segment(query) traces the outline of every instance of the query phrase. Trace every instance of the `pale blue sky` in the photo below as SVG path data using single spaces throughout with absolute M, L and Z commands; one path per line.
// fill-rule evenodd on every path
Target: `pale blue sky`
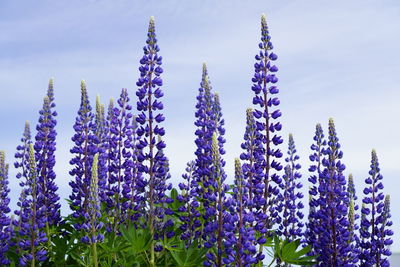
M 400 4 L 396 1 L 272 1 L 268 0 L 258 1 L 172 1 L 93 1 L 4 1 L 0 1 L 0 124 L 0 148 L 6 150 L 9 162 L 14 153 L 26 119 L 36 126 L 37 116 L 50 77 L 54 77 L 58 116 L 57 180 L 62 198 L 69 196 L 68 152 L 71 147 L 72 126 L 79 103 L 80 79 L 86 79 L 92 104 L 97 93 L 105 103 L 111 97 L 118 97 L 121 87 L 127 87 L 133 98 L 138 74 L 138 61 L 142 53 L 149 16 L 155 15 L 158 38 L 164 60 L 164 78 L 167 152 L 171 162 L 172 180 L 176 185 L 187 161 L 193 159 L 194 143 L 194 105 L 201 74 L 201 63 L 207 61 L 213 87 L 220 95 L 227 128 L 227 170 L 232 180 L 233 158 L 239 155 L 244 126 L 244 114 L 252 99 L 251 82 L 254 60 L 260 33 L 259 27 L 260 13 L 266 13 L 278 59 L 281 108 L 285 139 L 288 132 L 293 132 L 302 159 L 304 183 L 306 188 L 309 148 L 317 121 L 326 125 L 329 117 L 334 117 L 344 152 L 348 172 L 354 174 L 360 199 L 364 179 L 368 174 L 370 151 L 375 148 L 380 159 L 387 193 L 392 197 L 392 213 L 396 231 L 394 250 L 400 250 L 400 242 L 396 242 L 400 232 L 400 194 L 398 194 L 400 169 L 399 151 L 400 109 L 398 103 L 400 99 L 400 56 L 398 45 L 400 41 Z M 12 169 L 11 182 L 13 207 L 20 192 Z

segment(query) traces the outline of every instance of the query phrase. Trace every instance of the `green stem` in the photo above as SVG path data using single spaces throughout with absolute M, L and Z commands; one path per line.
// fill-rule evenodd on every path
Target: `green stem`
M 94 267 L 98 267 L 97 249 L 96 243 L 93 243 L 92 246 L 92 251 L 93 265 Z

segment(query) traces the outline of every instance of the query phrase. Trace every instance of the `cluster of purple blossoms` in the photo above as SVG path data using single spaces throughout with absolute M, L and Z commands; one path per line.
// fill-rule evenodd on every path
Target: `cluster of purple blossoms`
M 252 212 L 247 208 L 250 200 L 249 198 L 248 189 L 243 173 L 242 166 L 239 159 L 235 159 L 235 182 L 233 192 L 233 196 L 228 199 L 225 203 L 225 207 L 227 211 L 224 216 L 224 229 L 225 235 L 224 246 L 225 256 L 222 262 L 227 265 L 235 264 L 240 267 L 244 266 L 248 267 L 258 262 L 256 243 L 256 233 L 252 226 L 255 219 Z
M 205 205 L 205 213 L 203 217 L 207 220 L 204 226 L 205 240 L 204 247 L 209 248 L 216 247 L 215 252 L 211 250 L 206 254 L 206 259 L 204 262 L 204 266 L 222 266 L 223 254 L 224 249 L 223 242 L 225 238 L 224 224 L 226 196 L 226 193 L 229 189 L 229 185 L 224 183 L 226 177 L 223 169 L 220 151 L 220 146 L 217 132 L 214 132 L 212 139 L 212 165 L 210 171 L 211 171 L 209 180 L 210 186 L 207 190 L 204 201 L 208 205 Z
M 162 64 L 162 57 L 158 55 L 160 49 L 157 43 L 154 20 L 153 16 L 150 20 L 147 37 L 146 44 L 143 49 L 144 54 L 140 61 L 141 66 L 139 68 L 140 76 L 136 84 L 139 87 L 136 93 L 138 98 L 137 105 L 137 109 L 139 113 L 136 118 L 138 125 L 136 132 L 138 136 L 138 142 L 136 145 L 138 152 L 137 158 L 138 162 L 138 169 L 140 173 L 147 175 L 145 198 L 148 204 L 148 209 L 146 221 L 148 221 L 150 230 L 153 237 L 158 237 L 157 231 L 163 230 L 155 228 L 164 218 L 165 214 L 171 213 L 169 209 L 164 209 L 164 204 L 173 201 L 167 196 L 166 192 L 171 189 L 172 185 L 165 183 L 169 177 L 167 168 L 165 168 L 167 159 L 162 151 L 166 146 L 163 140 L 157 138 L 165 135 L 165 131 L 161 124 L 165 119 L 164 115 L 160 112 L 163 110 L 163 104 L 160 99 L 164 95 L 161 89 L 162 83 L 161 74 L 163 73 Z M 152 243 L 151 254 L 151 263 L 154 264 L 154 243 Z M 139 184 L 140 188 L 144 185 Z M 160 250 L 160 247 L 155 248 Z
M 371 155 L 371 162 L 369 174 L 370 176 L 365 180 L 366 186 L 363 192 L 365 196 L 363 199 L 363 206 L 361 210 L 362 214 L 360 233 L 361 243 L 360 241 L 361 251 L 360 258 L 361 266 L 389 266 L 388 258 L 391 254 L 390 250 L 387 247 L 394 243 L 391 237 L 394 233 L 389 228 L 392 224 L 390 212 L 390 200 L 389 196 L 385 196 L 381 190 L 384 188 L 382 181 L 383 177 L 380 173 L 378 158 L 374 149 Z
M 37 168 L 35 160 L 35 154 L 33 144 L 29 144 L 29 159 L 26 172 L 27 177 L 23 184 L 24 184 L 19 200 L 17 204 L 20 209 L 15 211 L 15 214 L 19 216 L 19 220 L 14 222 L 18 230 L 17 236 L 18 243 L 19 265 L 24 266 L 30 264 L 34 267 L 36 262 L 46 261 L 47 255 L 44 245 L 48 239 L 44 231 L 46 226 L 46 208 L 43 203 L 44 196 L 39 185 L 38 180 Z
M 288 157 L 284 160 L 288 163 L 285 168 L 285 173 L 283 176 L 283 180 L 281 184 L 281 192 L 279 198 L 282 204 L 281 218 L 278 220 L 280 223 L 279 228 L 279 232 L 286 240 L 293 241 L 297 239 L 302 239 L 303 235 L 303 229 L 304 225 L 302 221 L 304 216 L 302 212 L 304 206 L 301 200 L 303 198 L 303 194 L 299 191 L 302 187 L 302 183 L 298 180 L 302 177 L 300 173 L 301 165 L 297 162 L 300 158 L 297 154 L 297 152 L 292 134 L 289 134 Z
M 84 217 L 87 212 L 88 214 L 89 202 L 89 186 L 91 179 L 91 171 L 93 163 L 93 157 L 98 151 L 98 147 L 99 141 L 96 135 L 96 125 L 94 121 L 94 115 L 89 101 L 85 82 L 81 81 L 81 102 L 77 117 L 74 126 L 75 133 L 72 139 L 75 145 L 70 151 L 75 156 L 69 161 L 73 168 L 69 174 L 75 178 L 69 183 L 72 189 L 72 192 L 70 196 L 70 206 L 73 213 L 73 217 L 78 220 L 74 225 L 77 230 L 81 230 Z
M 11 211 L 9 207 L 10 199 L 8 195 L 10 191 L 8 184 L 9 184 L 8 177 L 8 173 L 9 165 L 5 161 L 5 152 L 0 150 L 0 265 L 7 265 L 10 263 L 9 259 L 5 255 L 9 248 L 11 244 L 11 240 L 13 228 L 11 223 L 12 221 L 8 214 Z
M 17 179 L 21 179 L 20 182 L 20 186 L 23 187 L 26 181 L 20 178 L 28 179 L 29 161 L 29 146 L 32 142 L 31 137 L 31 133 L 30 126 L 29 122 L 26 122 L 25 125 L 23 135 L 21 139 L 21 144 L 17 146 L 15 155 L 16 161 L 13 166 L 18 170 L 17 175 L 16 174 Z
M 197 182 L 194 177 L 196 168 L 195 165 L 195 161 L 189 161 L 185 170 L 187 172 L 181 176 L 186 181 L 178 184 L 181 191 L 181 194 L 177 198 L 181 203 L 185 203 L 179 209 L 178 211 L 184 213 L 179 218 L 182 223 L 180 226 L 180 230 L 182 231 L 181 240 L 185 240 L 187 246 L 190 246 L 194 240 L 198 239 L 201 235 L 201 213 L 198 208 L 200 207 L 200 203 L 198 197 L 197 190 L 198 186 Z
M 195 205 L 200 204 L 202 212 L 203 223 L 199 225 L 197 222 L 192 225 L 201 229 L 190 229 L 196 236 L 201 235 L 203 240 L 207 240 L 213 231 L 212 223 L 213 225 L 212 214 L 214 213 L 213 209 L 216 199 L 215 195 L 216 183 L 212 176 L 212 168 L 213 164 L 212 157 L 212 143 L 213 133 L 217 134 L 218 151 L 220 155 L 226 154 L 223 148 L 225 141 L 224 137 L 225 132 L 221 109 L 218 94 L 213 93 L 209 78 L 206 64 L 204 62 L 202 70 L 202 79 L 200 84 L 199 93 L 197 97 L 196 111 L 195 115 L 196 119 L 195 124 L 197 128 L 195 132 L 196 137 L 195 142 L 196 146 L 195 157 L 196 155 L 193 177 L 190 190 L 190 198 L 192 198 Z M 226 162 L 220 157 L 222 169 Z M 225 173 L 221 168 L 221 174 L 225 180 Z M 195 199 L 200 198 L 202 200 L 199 204 Z M 192 214 L 200 215 L 193 210 Z
M 55 110 L 53 80 L 51 79 L 49 83 L 47 94 L 44 99 L 43 106 L 39 113 L 40 115 L 38 124 L 36 128 L 37 132 L 34 145 L 37 168 L 38 180 L 38 186 L 43 196 L 42 203 L 41 205 L 46 209 L 44 217 L 45 216 L 47 227 L 56 226 L 61 221 L 60 208 L 61 206 L 59 202 L 60 198 L 57 192 L 58 188 L 55 182 L 56 175 L 54 169 L 55 164 L 56 136 L 57 134 L 55 128 L 57 122 L 55 118 L 57 114 Z M 50 239 L 50 233 L 48 232 L 47 234 Z
M 97 150 L 99 154 L 98 161 L 98 178 L 100 191 L 99 189 L 99 195 L 100 203 L 105 203 L 107 199 L 106 193 L 107 193 L 108 162 L 108 151 L 109 145 L 108 141 L 109 133 L 109 122 L 106 117 L 104 104 L 100 103 L 100 98 L 98 95 L 96 98 L 96 108 L 95 121 L 96 129 L 95 134 L 98 140 L 98 146 Z
M 358 263 L 360 251 L 359 246 L 359 236 L 356 232 L 359 230 L 359 226 L 358 221 L 360 217 L 358 213 L 359 207 L 356 203 L 357 198 L 353 176 L 351 173 L 348 178 L 347 191 L 349 200 L 348 213 L 348 220 L 349 224 L 348 229 L 349 236 L 348 241 L 350 247 L 349 250 L 349 259 L 353 259 L 353 262 L 350 264 L 356 264 Z
M 87 233 L 81 239 L 82 242 L 86 244 L 95 244 L 104 240 L 104 235 L 100 233 L 104 225 L 100 220 L 101 216 L 100 204 L 99 193 L 99 183 L 98 178 L 99 170 L 98 171 L 99 154 L 98 153 L 93 156 L 93 163 L 92 165 L 90 182 L 88 200 L 88 209 L 85 211 L 84 216 L 85 219 L 81 226 L 81 228 Z
M 321 266 L 353 266 L 357 259 L 352 258 L 353 253 L 351 244 L 349 241 L 350 236 L 349 231 L 348 209 L 349 201 L 346 185 L 346 179 L 343 173 L 345 166 L 341 161 L 343 155 L 336 132 L 334 123 L 331 118 L 329 121 L 329 134 L 326 148 L 322 149 L 318 146 L 322 144 L 319 139 L 323 134 L 321 129 L 317 126 L 316 145 L 311 148 L 317 152 L 310 156 L 311 160 L 319 163 L 310 167 L 310 171 L 315 171 L 319 168 L 323 168 L 317 175 L 317 177 L 312 177 L 311 181 L 318 183 L 318 208 L 315 207 L 313 221 L 315 224 L 313 229 L 316 241 L 312 245 L 316 254 L 319 254 L 318 260 Z M 322 157 L 320 158 L 318 154 L 322 150 Z M 312 194 L 316 193 L 311 189 Z M 317 154 L 318 159 L 314 157 Z
M 318 250 L 319 238 L 317 233 L 320 226 L 320 223 L 317 212 L 319 209 L 319 192 L 318 188 L 321 183 L 322 164 L 322 160 L 324 156 L 325 150 L 326 142 L 321 124 L 317 124 L 315 134 L 313 138 L 314 142 L 311 146 L 312 153 L 309 158 L 312 163 L 308 170 L 312 175 L 307 179 L 312 185 L 309 189 L 309 208 L 308 223 L 306 223 L 306 229 L 305 236 L 307 243 L 312 245 L 311 255 L 316 255 Z
M 255 123 L 257 134 L 256 136 L 260 141 L 262 145 L 262 151 L 256 151 L 255 158 L 256 162 L 255 164 L 261 171 L 256 174 L 262 176 L 263 190 L 257 190 L 258 195 L 252 196 L 255 200 L 253 211 L 257 219 L 256 229 L 261 232 L 265 233 L 272 228 L 278 215 L 276 203 L 279 193 L 279 186 L 281 182 L 278 172 L 282 170 L 282 166 L 277 159 L 281 158 L 283 154 L 278 147 L 283 141 L 281 137 L 278 133 L 282 127 L 281 123 L 276 121 L 281 115 L 280 110 L 275 108 L 280 104 L 279 99 L 275 96 L 279 91 L 275 84 L 277 83 L 278 79 L 275 74 L 279 70 L 272 62 L 277 59 L 277 55 L 272 52 L 273 46 L 271 42 L 265 16 L 263 15 L 261 21 L 261 41 L 259 44 L 260 52 L 255 56 L 256 62 L 254 65 L 255 73 L 252 79 L 253 84 L 252 89 L 256 95 L 253 98 L 253 103 L 256 107 L 253 113 L 255 118 Z M 258 188 L 259 184 L 257 179 L 255 179 L 257 183 L 252 188 Z
M 129 103 L 129 99 L 127 89 L 122 89 L 121 95 L 117 102 L 118 106 L 112 108 L 109 124 L 108 151 L 108 158 L 109 162 L 108 169 L 107 197 L 106 201 L 107 205 L 108 215 L 111 222 L 111 230 L 118 234 L 118 225 L 126 219 L 130 209 L 131 188 L 133 164 L 132 157 L 132 150 L 134 146 L 132 137 L 133 133 L 132 128 L 132 107 Z

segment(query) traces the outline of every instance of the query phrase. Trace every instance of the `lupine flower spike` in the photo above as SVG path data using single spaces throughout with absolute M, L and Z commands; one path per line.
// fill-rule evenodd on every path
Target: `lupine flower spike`
M 99 192 L 98 183 L 99 185 L 98 176 L 98 164 L 99 154 L 95 154 L 93 159 L 93 163 L 91 171 L 91 179 L 89 188 L 89 192 L 88 205 L 84 215 L 85 219 L 85 222 L 82 226 L 86 233 L 86 235 L 80 240 L 84 243 L 91 245 L 92 253 L 92 263 L 94 267 L 98 267 L 97 248 L 97 243 L 104 241 L 104 236 L 101 232 L 104 225 L 103 222 L 99 221 L 101 217 L 100 207 Z
M 349 242 L 349 234 L 348 210 L 349 200 L 346 185 L 346 179 L 343 173 L 345 166 L 341 161 L 343 154 L 336 132 L 333 119 L 329 119 L 329 126 L 328 145 L 324 152 L 325 157 L 322 160 L 323 171 L 320 175 L 320 184 L 318 188 L 319 192 L 319 208 L 317 215 L 319 221 L 317 233 L 318 233 L 319 243 L 316 247 L 318 248 L 320 266 L 351 266 L 352 260 L 350 256 L 352 252 Z
M 278 68 L 272 63 L 277 59 L 277 55 L 272 52 L 273 48 L 267 24 L 265 15 L 261 16 L 261 41 L 259 45 L 260 52 L 255 56 L 256 62 L 254 65 L 255 73 L 252 79 L 253 84 L 252 89 L 256 95 L 253 98 L 253 104 L 256 106 L 253 113 L 255 118 L 257 135 L 262 144 L 262 152 L 257 158 L 256 165 L 260 166 L 263 186 L 262 198 L 259 199 L 254 207 L 254 214 L 258 217 L 255 229 L 264 235 L 269 233 L 273 226 L 278 216 L 278 211 L 275 204 L 278 197 L 281 179 L 277 173 L 283 168 L 277 159 L 281 158 L 283 154 L 278 147 L 283 141 L 281 137 L 278 133 L 282 127 L 281 123 L 277 121 L 281 114 L 280 110 L 276 108 L 280 103 L 279 99 L 275 96 L 279 91 L 276 85 L 278 81 L 276 74 Z M 264 236 L 260 240 L 260 253 L 262 254 L 263 248 Z M 260 261 L 264 257 L 260 255 Z
M 12 228 L 10 215 L 8 215 L 11 211 L 9 207 L 10 199 L 8 195 L 10 191 L 8 184 L 9 184 L 8 177 L 8 173 L 9 165 L 5 161 L 5 152 L 0 150 L 0 241 L 0 265 L 7 265 L 11 262 L 5 255 L 11 246 L 12 245 L 11 241 L 12 233 L 13 228 Z
M 55 129 L 57 122 L 55 118 L 57 114 L 55 110 L 53 80 L 52 78 L 49 83 L 48 90 L 43 102 L 43 107 L 39 113 L 40 115 L 37 127 L 36 128 L 37 132 L 34 145 L 36 162 L 37 162 L 38 184 L 43 195 L 42 206 L 46 209 L 45 213 L 46 223 L 46 233 L 48 238 L 51 239 L 50 227 L 57 226 L 61 219 L 60 210 L 61 206 L 59 202 L 60 198 L 57 191 L 58 187 L 55 182 L 56 175 L 54 169 L 55 164 L 56 138 L 57 133 Z
M 280 222 L 279 230 L 285 239 L 292 241 L 303 238 L 303 224 L 302 220 L 304 216 L 302 210 L 304 206 L 301 200 L 303 198 L 303 194 L 299 191 L 302 187 L 302 183 L 298 181 L 301 177 L 300 171 L 301 165 L 297 162 L 300 158 L 297 154 L 297 152 L 292 134 L 289 134 L 288 157 L 284 160 L 288 163 L 285 168 L 285 173 L 283 181 L 281 185 L 281 192 L 280 196 L 282 213 L 281 224 Z
M 33 144 L 29 144 L 29 164 L 28 177 L 22 190 L 20 198 L 17 204 L 21 209 L 15 213 L 19 215 L 18 234 L 20 237 L 18 245 L 20 254 L 19 263 L 21 266 L 25 266 L 29 264 L 34 267 L 36 263 L 46 260 L 47 256 L 46 257 L 47 252 L 44 248 L 44 243 L 48 241 L 48 239 L 44 230 L 46 225 L 45 208 L 42 204 L 43 194 L 38 183 L 37 167 L 35 161 L 35 154 Z
M 242 267 L 257 263 L 256 255 L 257 251 L 255 244 L 256 239 L 255 236 L 255 232 L 252 226 L 254 219 L 252 212 L 246 209 L 247 203 L 249 202 L 247 190 L 249 189 L 246 187 L 241 163 L 239 159 L 235 159 L 235 181 L 233 198 L 232 196 L 226 201 L 225 208 L 229 210 L 224 217 L 224 227 L 225 237 L 224 246 L 225 256 L 223 260 L 224 264 L 228 265 L 236 263 L 236 266 Z
M 109 198 L 107 201 L 107 208 L 111 222 L 111 230 L 118 234 L 118 226 L 127 219 L 127 215 L 130 205 L 129 200 L 131 196 L 132 170 L 133 166 L 132 157 L 132 151 L 133 147 L 132 138 L 132 116 L 127 89 L 122 89 L 121 95 L 117 102 L 118 106 L 114 107 L 112 111 L 113 112 L 112 119 L 109 123 L 110 127 L 109 150 L 108 156 L 110 160 L 108 168 L 109 172 L 108 183 L 109 190 L 107 194 Z
M 388 229 L 392 224 L 390 220 L 390 205 L 388 196 L 385 200 L 385 196 L 382 191 L 384 187 L 382 181 L 383 177 L 380 173 L 378 158 L 375 150 L 373 150 L 371 154 L 371 168 L 369 172 L 369 177 L 365 180 L 366 186 L 363 192 L 365 195 L 363 199 L 363 206 L 361 210 L 362 214 L 360 233 L 361 241 L 360 245 L 362 250 L 360 257 L 361 266 L 390 266 L 387 257 L 391 255 L 391 253 L 387 246 L 391 245 L 393 241 L 390 237 L 393 233 L 392 230 Z
M 160 100 L 163 95 L 161 88 L 162 84 L 161 74 L 164 72 L 161 67 L 162 61 L 162 57 L 158 55 L 159 49 L 156 38 L 154 17 L 150 18 L 146 44 L 143 49 L 145 53 L 140 61 L 141 66 L 139 67 L 140 77 L 136 84 L 139 87 L 136 94 L 138 96 L 137 109 L 139 113 L 136 119 L 140 126 L 138 127 L 137 132 L 139 139 L 137 146 L 139 153 L 138 159 L 140 163 L 139 171 L 147 175 L 148 186 L 146 194 L 148 201 L 148 221 L 151 234 L 154 237 L 156 229 L 155 228 L 157 218 L 155 205 L 157 200 L 160 196 L 156 194 L 155 188 L 159 179 L 164 179 L 166 169 L 162 168 L 155 169 L 162 157 L 158 156 L 158 152 L 166 147 L 163 141 L 157 142 L 157 136 L 164 136 L 165 131 L 161 124 L 165 119 L 164 115 L 161 112 L 163 105 Z M 155 242 L 151 242 L 150 266 L 155 266 Z
M 93 157 L 98 151 L 99 140 L 96 135 L 96 125 L 94 121 L 94 115 L 89 101 L 86 87 L 86 83 L 82 80 L 81 85 L 81 102 L 80 106 L 74 127 L 75 133 L 72 139 L 75 145 L 70 151 L 75 156 L 69 161 L 73 168 L 70 172 L 70 174 L 74 179 L 69 183 L 72 188 L 72 194 L 69 196 L 71 201 L 70 206 L 73 212 L 73 217 L 78 220 L 74 225 L 74 226 L 78 231 L 82 229 L 82 225 L 85 213 L 87 211 L 89 203 L 89 186 L 91 179 L 91 170 L 93 163 Z
M 313 138 L 314 142 L 311 146 L 312 154 L 308 157 L 312 163 L 308 170 L 312 175 L 307 179 L 312 185 L 309 189 L 309 208 L 310 210 L 308 218 L 307 229 L 305 233 L 305 237 L 308 243 L 312 248 L 310 255 L 314 255 L 318 254 L 321 249 L 320 247 L 321 243 L 319 237 L 319 231 L 321 222 L 318 216 L 318 211 L 320 207 L 319 203 L 320 193 L 318 188 L 321 183 L 322 165 L 322 160 L 325 153 L 326 142 L 321 124 L 317 123 L 315 134 Z

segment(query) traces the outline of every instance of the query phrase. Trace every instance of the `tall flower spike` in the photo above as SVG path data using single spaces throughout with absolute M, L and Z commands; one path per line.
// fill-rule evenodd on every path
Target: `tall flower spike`
M 349 224 L 348 228 L 349 236 L 348 242 L 350 246 L 350 250 L 349 257 L 352 264 L 357 264 L 359 259 L 357 258 L 360 253 L 359 244 L 360 241 L 357 232 L 359 229 L 359 225 L 357 222 L 359 218 L 358 210 L 359 208 L 356 202 L 357 198 L 355 188 L 354 182 L 352 174 L 349 174 L 348 181 L 347 190 L 349 201 L 349 207 L 348 218 Z
M 246 128 L 244 136 L 244 141 L 241 145 L 241 147 L 244 151 L 241 153 L 240 158 L 243 162 L 243 168 L 244 178 L 246 183 L 247 188 L 248 186 L 249 204 L 250 211 L 254 205 L 258 209 L 262 208 L 264 198 L 263 191 L 263 171 L 261 166 L 259 163 L 263 153 L 263 149 L 261 137 L 259 133 L 256 129 L 255 119 L 251 108 L 246 109 Z
M 318 217 L 319 203 L 320 193 L 318 189 L 321 183 L 322 161 L 325 151 L 326 142 L 321 124 L 318 123 L 316 126 L 315 136 L 313 138 L 314 142 L 311 146 L 312 154 L 308 157 L 312 163 L 308 170 L 312 173 L 308 180 L 312 185 L 309 189 L 309 208 L 310 210 L 306 227 L 305 237 L 308 243 L 312 248 L 310 255 L 319 254 L 316 252 L 321 250 L 320 246 L 321 244 L 319 237 L 320 221 Z
M 389 266 L 387 257 L 391 255 L 390 250 L 386 247 L 392 243 L 391 237 L 392 231 L 386 228 L 393 224 L 388 219 L 390 218 L 389 205 L 389 199 L 387 199 L 385 203 L 385 197 L 382 191 L 384 187 L 382 181 L 383 177 L 380 173 L 378 158 L 375 150 L 372 150 L 371 157 L 371 168 L 369 172 L 369 177 L 365 180 L 366 186 L 363 191 L 365 195 L 363 199 L 362 215 L 360 231 L 361 241 L 360 245 L 362 250 L 360 257 L 361 266 L 370 266 L 374 265 L 379 266 Z
M 146 221 L 148 221 L 151 234 L 154 238 L 155 231 L 156 215 L 155 203 L 157 198 L 155 188 L 159 179 L 163 179 L 165 174 L 163 169 L 155 169 L 161 158 L 157 156 L 157 152 L 167 147 L 163 141 L 157 142 L 156 136 L 164 136 L 165 131 L 161 124 L 165 119 L 162 113 L 163 107 L 161 100 L 163 93 L 161 89 L 162 83 L 161 75 L 164 71 L 161 67 L 162 61 L 162 57 L 158 55 L 159 49 L 156 38 L 154 18 L 152 16 L 150 19 L 146 43 L 143 49 L 144 54 L 140 61 L 141 66 L 139 68 L 140 76 L 136 84 L 139 87 L 136 94 L 138 96 L 137 109 L 139 113 L 136 120 L 140 125 L 137 130 L 139 140 L 137 147 L 140 152 L 138 158 L 140 165 L 140 172 L 146 174 L 147 182 L 148 186 L 146 194 L 148 201 L 148 217 Z M 150 266 L 155 266 L 155 242 L 151 243 Z
M 74 156 L 70 161 L 70 163 L 74 168 L 69 172 L 74 179 L 69 183 L 72 189 L 72 193 L 70 197 L 71 202 L 70 206 L 73 212 L 73 217 L 78 221 L 73 225 L 77 230 L 81 230 L 85 212 L 88 208 L 89 202 L 89 186 L 91 179 L 91 170 L 94 156 L 98 151 L 99 140 L 96 135 L 96 125 L 94 121 L 94 115 L 89 101 L 86 87 L 86 83 L 82 80 L 81 85 L 81 102 L 77 117 L 74 126 L 75 133 L 72 139 L 74 146 L 70 151 Z
M 278 79 L 275 74 L 279 69 L 272 63 L 277 59 L 277 55 L 272 52 L 273 48 L 267 24 L 265 15 L 262 15 L 261 22 L 261 41 L 259 44 L 260 52 L 255 56 L 256 62 L 254 65 L 255 73 L 252 79 L 253 84 L 252 89 L 256 95 L 253 98 L 253 103 L 256 107 L 253 113 L 256 121 L 256 129 L 263 146 L 263 151 L 257 159 L 257 164 L 261 166 L 263 181 L 263 198 L 259 200 L 261 207 L 255 207 L 255 213 L 258 218 L 258 224 L 255 228 L 262 233 L 265 233 L 271 229 L 278 215 L 278 211 L 275 208 L 275 202 L 279 193 L 279 185 L 281 182 L 278 172 L 282 169 L 282 165 L 276 159 L 282 158 L 282 152 L 277 148 L 283 141 L 281 137 L 278 133 L 282 127 L 281 123 L 277 121 L 281 114 L 280 110 L 276 108 L 280 103 L 279 99 L 275 96 L 279 91 L 275 84 L 277 83 Z M 263 249 L 261 245 L 260 251 Z
M 140 163 L 138 159 L 140 152 L 136 146 L 138 142 L 137 130 L 138 126 L 135 115 L 133 115 L 132 120 L 132 159 L 131 157 L 132 163 L 132 181 L 130 185 L 131 190 L 130 199 L 130 203 L 129 214 L 131 221 L 136 223 L 144 214 L 145 202 L 144 191 L 145 193 L 146 183 L 143 179 L 142 173 L 139 170 Z
M 201 232 L 200 228 L 202 224 L 201 221 L 201 213 L 199 210 L 200 204 L 197 198 L 198 195 L 196 190 L 198 185 L 194 178 L 195 168 L 195 161 L 189 161 L 185 170 L 187 172 L 181 176 L 186 181 L 183 183 L 179 183 L 179 187 L 182 193 L 176 198 L 183 204 L 178 211 L 184 213 L 179 218 L 182 223 L 179 229 L 183 232 L 180 237 L 180 239 L 185 241 L 187 248 L 191 245 L 193 241 L 197 239 L 201 236 Z
M 100 98 L 98 95 L 96 98 L 96 104 L 95 125 L 96 129 L 95 134 L 97 138 L 98 144 L 98 148 L 99 158 L 98 167 L 99 171 L 98 175 L 99 193 L 100 201 L 104 204 L 107 200 L 106 194 L 107 192 L 107 175 L 108 167 L 107 163 L 108 157 L 107 149 L 109 144 L 107 139 L 109 131 L 109 126 L 106 120 L 105 111 L 104 105 L 100 102 Z
M 100 233 L 103 227 L 103 222 L 99 221 L 101 217 L 100 207 L 99 190 L 98 184 L 99 184 L 98 176 L 99 170 L 98 171 L 99 158 L 99 154 L 95 154 L 93 160 L 91 172 L 91 177 L 89 189 L 89 193 L 87 209 L 84 214 L 85 221 L 81 227 L 86 231 L 86 235 L 81 239 L 82 242 L 88 244 L 95 244 L 104 240 L 104 236 Z M 91 248 L 95 251 L 95 245 Z
M 31 137 L 30 125 L 28 121 L 26 123 L 25 121 L 25 126 L 22 138 L 21 139 L 21 144 L 17 146 L 15 156 L 16 162 L 14 163 L 14 167 L 19 170 L 16 177 L 19 179 L 22 178 L 20 182 L 20 186 L 24 186 L 24 180 L 26 180 L 28 176 L 29 166 L 29 146 L 32 142 Z
M 55 182 L 56 176 L 54 169 L 56 161 L 55 157 L 56 145 L 56 138 L 57 134 L 55 128 L 57 124 L 56 118 L 57 114 L 55 110 L 53 80 L 51 79 L 49 83 L 48 90 L 43 102 L 43 106 L 39 113 L 40 115 L 38 123 L 36 127 L 37 132 L 34 145 L 36 162 L 37 162 L 37 168 L 39 187 L 43 195 L 42 204 L 45 208 L 46 228 L 46 234 L 50 238 L 50 227 L 58 225 L 61 220 L 60 210 L 61 206 L 59 202 L 60 198 L 58 194 L 58 187 Z
M 233 191 L 235 194 L 226 201 L 225 206 L 228 211 L 224 216 L 224 234 L 225 232 L 224 245 L 225 256 L 223 259 L 223 263 L 228 265 L 235 263 L 239 267 L 246 266 L 257 263 L 256 255 L 257 251 L 255 244 L 255 232 L 252 226 L 254 219 L 252 212 L 246 209 L 246 205 L 249 200 L 248 197 L 248 188 L 246 187 L 241 163 L 239 159 L 235 159 L 235 183 Z
M 109 172 L 108 182 L 109 190 L 107 194 L 109 198 L 107 208 L 111 222 L 112 231 L 118 234 L 118 228 L 120 224 L 126 220 L 128 210 L 130 206 L 129 200 L 131 196 L 132 170 L 133 166 L 132 157 L 132 151 L 133 147 L 132 138 L 132 112 L 131 114 L 132 107 L 129 103 L 129 99 L 127 89 L 122 89 L 120 97 L 117 102 L 118 106 L 113 108 L 112 120 L 108 122 L 110 126 L 109 151 L 108 156 L 110 160 L 109 163 Z
M 298 181 L 301 177 L 300 171 L 301 165 L 297 162 L 300 158 L 297 154 L 297 152 L 292 134 L 289 134 L 288 156 L 285 160 L 287 164 L 283 181 L 281 185 L 280 203 L 282 211 L 282 218 L 280 218 L 281 222 L 279 228 L 282 235 L 288 240 L 293 241 L 297 239 L 302 239 L 303 235 L 303 224 L 302 220 L 304 216 L 302 210 L 304 206 L 301 200 L 303 198 L 303 194 L 298 190 L 302 188 L 302 183 Z
M 206 234 L 206 243 L 203 245 L 208 248 L 214 247 L 216 244 L 216 253 L 212 252 L 208 252 L 206 256 L 207 258 L 203 266 L 222 266 L 224 233 L 223 228 L 224 208 L 224 204 L 226 200 L 225 193 L 229 188 L 229 186 L 224 184 L 225 177 L 221 161 L 220 149 L 219 145 L 217 132 L 214 132 L 212 139 L 212 163 L 210 179 L 211 185 L 206 193 L 206 198 L 208 201 L 207 206 L 205 206 L 205 215 L 207 219 L 204 230 Z
M 21 209 L 15 213 L 19 215 L 18 232 L 19 240 L 18 244 L 19 254 L 19 263 L 21 266 L 25 266 L 29 264 L 34 267 L 37 262 L 45 261 L 47 257 L 47 253 L 44 249 L 44 244 L 48 239 L 44 230 L 46 223 L 46 218 L 45 216 L 46 208 L 40 200 L 43 199 L 43 195 L 40 189 L 38 182 L 37 167 L 35 161 L 35 154 L 33 144 L 29 144 L 29 164 L 28 177 L 22 190 L 18 205 Z
M 11 219 L 8 214 L 11 211 L 9 207 L 10 199 L 8 195 L 10 191 L 8 184 L 9 184 L 8 177 L 8 173 L 9 165 L 5 161 L 5 152 L 0 150 L 0 241 L 1 239 L 0 246 L 0 265 L 7 265 L 11 262 L 5 255 L 12 244 L 11 245 L 12 230 Z
M 346 266 L 352 262 L 351 256 L 352 252 L 349 243 L 349 236 L 348 228 L 349 224 L 348 219 L 348 210 L 349 200 L 346 185 L 346 179 L 343 173 L 345 166 L 341 161 L 343 153 L 340 149 L 341 147 L 337 136 L 333 119 L 329 119 L 329 126 L 328 144 L 324 153 L 325 157 L 321 160 L 324 168 L 320 176 L 321 183 L 318 188 L 319 192 L 319 199 L 320 207 L 317 213 L 318 218 L 320 223 L 318 227 L 319 242 L 318 246 L 320 255 L 318 259 L 322 266 Z

